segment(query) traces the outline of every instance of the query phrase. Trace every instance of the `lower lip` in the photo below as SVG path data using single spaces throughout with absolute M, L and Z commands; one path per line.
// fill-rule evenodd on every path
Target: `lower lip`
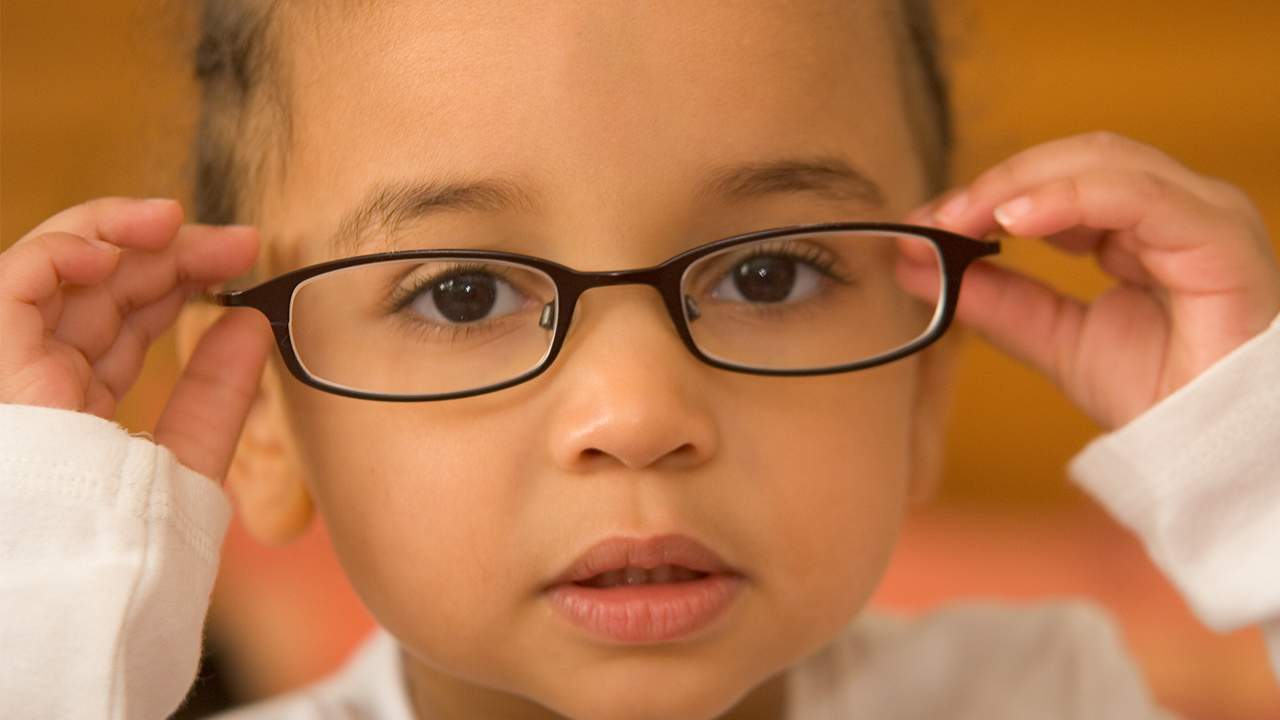
M 662 643 L 686 638 L 709 626 L 727 610 L 737 595 L 741 581 L 737 575 L 716 573 L 694 581 L 604 588 L 590 588 L 564 582 L 548 589 L 547 596 L 553 608 L 574 625 L 599 638 L 616 643 L 635 644 Z

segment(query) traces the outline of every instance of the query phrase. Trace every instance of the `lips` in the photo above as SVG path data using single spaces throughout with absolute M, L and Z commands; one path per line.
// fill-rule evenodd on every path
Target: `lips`
M 682 565 L 664 564 L 651 569 L 633 566 L 606 571 L 575 583 L 582 587 L 604 589 L 626 586 L 688 582 L 705 578 L 709 573 L 691 569 Z
M 670 642 L 688 637 L 709 626 L 731 606 L 742 583 L 742 576 L 709 549 L 689 537 L 674 535 L 647 539 L 613 538 L 594 545 L 544 590 L 553 609 L 575 626 L 593 636 L 614 643 L 636 644 Z

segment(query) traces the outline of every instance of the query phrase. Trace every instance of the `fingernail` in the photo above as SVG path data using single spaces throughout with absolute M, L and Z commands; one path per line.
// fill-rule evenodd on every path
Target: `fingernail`
M 935 217 L 944 220 L 951 220 L 955 219 L 965 211 L 968 206 L 970 201 L 967 193 L 961 192 L 941 206 L 935 213 Z
M 167 198 L 146 198 L 143 202 L 151 204 L 170 204 L 176 202 L 175 200 Z
M 1032 199 L 1027 196 L 1022 196 L 1006 202 L 996 207 L 993 214 L 996 220 L 1006 229 L 1028 215 L 1032 209 Z

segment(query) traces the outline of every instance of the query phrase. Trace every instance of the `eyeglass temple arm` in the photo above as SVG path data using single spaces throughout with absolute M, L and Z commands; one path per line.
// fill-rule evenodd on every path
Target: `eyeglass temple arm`
M 280 326 L 287 326 L 289 313 L 288 307 L 289 301 L 287 294 L 283 297 L 269 283 L 244 290 L 232 291 L 224 291 L 205 289 L 194 297 L 199 301 L 223 307 L 247 307 L 255 309 L 265 315 L 273 327 Z
M 199 302 L 225 307 L 238 306 L 233 297 L 238 293 L 231 291 L 224 291 L 205 288 L 198 293 L 194 294 L 191 299 Z

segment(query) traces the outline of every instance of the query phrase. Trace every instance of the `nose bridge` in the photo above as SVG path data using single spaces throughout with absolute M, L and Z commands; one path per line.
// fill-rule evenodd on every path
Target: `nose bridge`
M 679 321 L 671 317 L 661 290 L 648 283 L 610 278 L 607 282 L 596 284 L 584 291 L 578 300 L 570 325 L 568 341 L 581 332 L 584 325 L 617 324 L 619 329 L 634 331 L 646 326 L 652 326 L 655 321 L 660 322 L 665 329 L 680 334 L 676 325 Z M 593 327 L 591 334 L 596 336 L 600 328 Z
M 685 350 L 678 329 L 659 315 L 665 303 L 650 276 L 642 272 L 598 273 L 580 295 L 565 342 L 565 354 L 557 374 L 563 391 L 557 393 L 558 408 L 550 425 L 553 456 L 562 467 L 579 470 L 616 464 L 632 468 L 647 468 L 661 462 L 664 467 L 692 467 L 713 454 L 717 435 L 715 424 L 697 388 L 701 364 Z

